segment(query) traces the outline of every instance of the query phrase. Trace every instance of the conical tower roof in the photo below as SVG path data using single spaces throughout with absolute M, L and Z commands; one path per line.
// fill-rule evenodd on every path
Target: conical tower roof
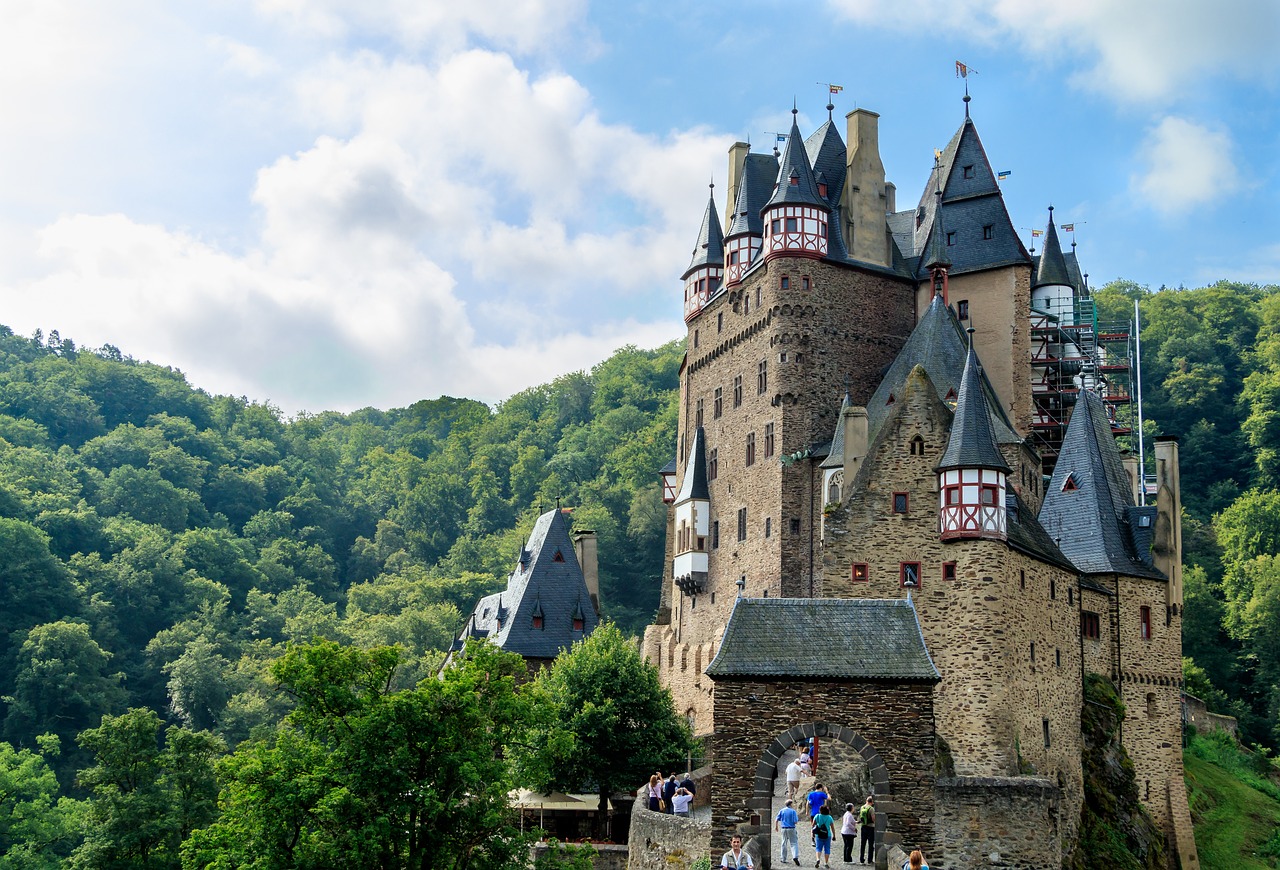
M 997 446 L 989 405 L 985 394 L 980 365 L 975 351 L 970 347 L 961 381 L 954 418 L 946 449 L 937 470 L 960 468 L 986 468 L 1009 472 L 1009 468 Z
M 694 248 L 691 261 L 684 274 L 686 278 L 694 270 L 702 267 L 722 265 L 724 260 L 723 242 L 724 238 L 714 199 L 714 184 L 712 189 L 704 215 L 697 242 Z
M 1053 219 L 1053 207 L 1050 205 L 1048 223 L 1043 251 L 1041 255 L 1032 288 L 1049 285 L 1058 285 L 1071 286 L 1072 282 Z
M 805 141 L 805 151 L 817 179 L 820 174 L 827 185 L 827 195 L 825 199 L 828 206 L 835 207 L 840 199 L 847 171 L 846 162 L 846 147 L 833 121 L 829 119 Z
M 778 173 L 778 159 L 772 155 L 749 153 L 744 160 L 734 206 L 726 236 L 731 237 L 746 234 L 760 236 L 764 234 L 761 212 L 768 200 Z
M 796 120 L 797 111 L 793 108 L 793 122 L 786 146 L 780 159 L 776 185 L 772 195 L 765 207 L 782 204 L 804 204 L 826 207 L 827 203 L 818 193 L 816 182 Z
M 844 451 L 844 411 L 853 405 L 850 394 L 846 390 L 839 411 L 836 416 L 836 424 L 834 433 L 827 458 L 822 462 L 820 467 L 825 468 L 841 467 L 844 463 L 843 455 Z
M 680 490 L 675 500 L 676 505 L 692 499 L 706 500 L 710 499 L 705 451 L 705 436 L 703 427 L 698 427 L 695 433 Z

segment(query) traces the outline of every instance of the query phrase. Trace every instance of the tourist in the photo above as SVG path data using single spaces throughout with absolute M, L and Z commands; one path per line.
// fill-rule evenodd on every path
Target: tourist
M 664 811 L 668 813 L 673 813 L 673 801 L 674 795 L 679 786 L 677 779 L 676 774 L 672 773 L 663 785 L 662 792 L 662 796 L 664 803 Z
M 731 838 L 731 849 L 723 854 L 721 865 L 722 870 L 754 870 L 754 863 L 750 855 L 742 849 L 742 837 L 735 833 Z
M 798 833 L 796 829 L 798 818 L 798 814 L 794 807 L 794 801 L 789 798 L 785 801 L 784 809 L 780 810 L 775 820 L 775 830 L 780 832 L 780 859 L 784 865 L 788 859 L 788 850 L 791 854 L 791 859 L 797 867 L 800 863 L 798 857 Z
M 649 783 L 647 787 L 648 807 L 649 811 L 662 812 L 662 790 L 660 776 L 656 773 L 651 775 Z
M 921 850 L 915 850 L 910 853 L 909 860 L 903 866 L 903 870 L 929 870 L 929 866 L 925 863 Z
M 800 752 L 797 761 L 800 766 L 804 776 L 812 776 L 812 771 L 811 756 L 807 745 L 800 745 Z
M 842 818 L 842 827 L 841 832 L 844 846 L 843 859 L 844 863 L 852 863 L 852 852 L 857 832 L 857 817 L 854 811 L 855 807 L 853 803 L 847 803 L 845 812 Z
M 813 789 L 808 793 L 807 798 L 808 810 L 810 818 L 815 817 L 818 813 L 822 806 L 828 802 L 830 796 L 826 792 L 822 783 L 816 783 Z
M 787 797 L 793 799 L 797 797 L 800 782 L 803 775 L 803 770 L 797 759 L 793 759 L 786 767 L 785 771 L 787 787 Z
M 678 787 L 672 798 L 672 803 L 675 816 L 689 816 L 690 808 L 693 796 L 688 790 L 683 787 Z
M 860 835 L 859 864 L 875 863 L 875 821 L 874 796 L 868 796 L 865 803 L 859 810 L 859 823 Z
M 816 856 L 815 869 L 822 862 L 828 869 L 830 865 L 831 844 L 833 836 L 834 820 L 829 814 L 828 806 L 824 803 L 819 809 L 819 813 L 813 817 L 813 825 L 814 844 Z
M 681 781 L 680 786 L 688 791 L 692 795 L 696 795 L 696 785 L 691 776 L 691 772 L 687 772 L 683 780 Z

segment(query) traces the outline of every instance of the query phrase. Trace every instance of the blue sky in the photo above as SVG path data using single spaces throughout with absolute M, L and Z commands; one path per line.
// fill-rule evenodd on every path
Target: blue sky
M 18 0 L 7 4 L 0 79 L 0 321 L 25 335 L 38 328 L 181 368 L 198 387 L 272 402 L 287 412 L 398 406 L 447 393 L 497 402 L 515 391 L 594 364 L 625 343 L 651 347 L 681 335 L 680 284 L 712 179 L 722 215 L 727 148 L 739 138 L 770 148 L 772 131 L 788 129 L 793 98 L 806 136 L 825 118 L 826 82 L 842 85 L 835 116 L 860 106 L 880 113 L 881 155 L 903 209 L 917 201 L 933 158 L 964 118 L 955 60 L 969 64 L 973 116 L 994 168 L 1012 172 L 1004 187 L 1010 212 L 1026 243 L 1053 203 L 1058 223 L 1075 223 L 1079 258 L 1095 285 L 1123 277 L 1151 286 L 1198 286 L 1220 279 L 1280 282 L 1280 53 L 1280 7 L 1271 0 L 1075 0 L 833 0 L 813 4 L 554 0 L 363 0 L 229 0 L 194 2 Z

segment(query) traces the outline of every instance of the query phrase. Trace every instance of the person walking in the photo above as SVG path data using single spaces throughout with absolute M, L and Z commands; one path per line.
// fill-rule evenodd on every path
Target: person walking
M 793 805 L 794 801 L 788 797 L 782 810 L 780 810 L 775 820 L 775 831 L 780 832 L 780 860 L 784 865 L 788 860 L 788 850 L 791 854 L 791 859 L 797 867 L 800 863 L 798 857 L 798 833 L 796 829 L 798 821 L 798 814 Z
M 742 839 L 740 835 L 734 834 L 731 838 L 731 849 L 723 854 L 721 864 L 722 870 L 754 870 L 754 863 L 750 855 L 742 849 Z
M 875 819 L 874 796 L 868 796 L 864 805 L 860 808 L 858 817 L 860 833 L 859 864 L 875 863 Z
M 822 783 L 815 783 L 813 788 L 806 797 L 810 819 L 815 817 L 818 813 L 822 806 L 828 802 L 829 796 Z
M 662 795 L 665 806 L 665 812 L 669 814 L 673 812 L 673 798 L 679 786 L 676 774 L 672 773 L 664 784 L 662 790 Z
M 787 797 L 791 799 L 796 798 L 803 773 L 801 765 L 797 759 L 793 759 L 786 767 L 785 771 L 787 788 Z
M 828 806 L 824 803 L 819 809 L 818 814 L 813 817 L 813 830 L 815 851 L 816 855 L 815 868 L 822 864 L 829 869 L 830 865 L 831 844 L 833 838 L 834 820 L 830 814 Z
M 647 787 L 648 809 L 654 812 L 662 812 L 661 801 L 662 790 L 660 776 L 655 773 L 651 776 Z
M 852 863 L 852 852 L 857 832 L 857 817 L 854 811 L 854 803 L 847 803 L 845 812 L 841 821 L 841 833 L 844 847 L 843 856 L 844 863 Z

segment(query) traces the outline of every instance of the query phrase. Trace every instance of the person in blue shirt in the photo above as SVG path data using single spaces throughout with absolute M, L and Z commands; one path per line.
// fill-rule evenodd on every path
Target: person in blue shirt
M 780 832 L 781 851 L 780 858 L 784 865 L 788 859 L 788 850 L 791 854 L 791 860 L 799 867 L 798 852 L 798 834 L 796 828 L 798 821 L 798 814 L 793 805 L 793 800 L 787 798 L 784 808 L 780 810 L 775 820 L 775 830 Z

